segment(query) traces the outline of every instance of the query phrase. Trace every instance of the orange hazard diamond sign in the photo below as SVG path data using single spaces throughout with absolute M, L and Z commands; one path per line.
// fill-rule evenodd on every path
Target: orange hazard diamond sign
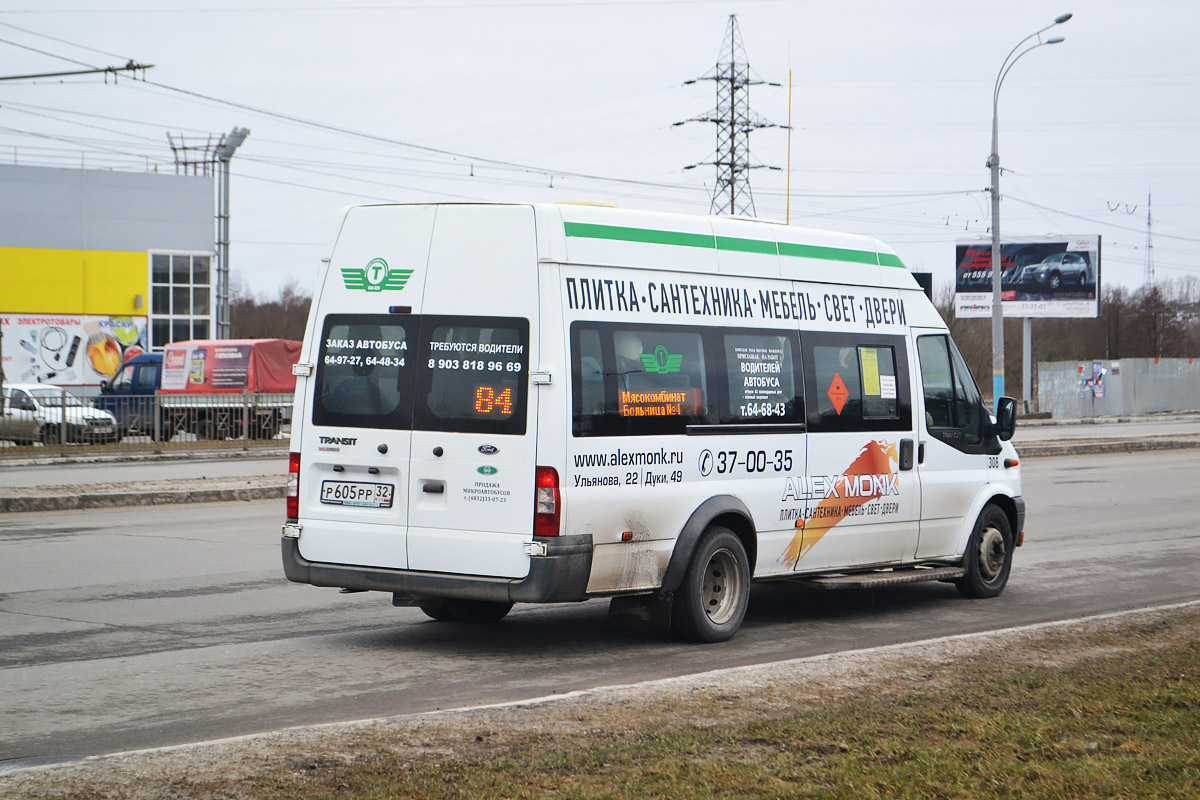
M 840 415 L 849 396 L 848 390 L 839 374 L 836 371 L 827 393 L 838 415 Z

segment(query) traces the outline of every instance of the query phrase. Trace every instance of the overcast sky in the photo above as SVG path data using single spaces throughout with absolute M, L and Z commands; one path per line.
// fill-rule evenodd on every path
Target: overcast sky
M 309 289 L 346 204 L 381 201 L 609 199 L 624 207 L 708 213 L 713 167 L 682 168 L 712 158 L 716 133 L 708 123 L 672 125 L 715 107 L 713 83 L 682 84 L 713 70 L 731 13 L 736 13 L 749 63 L 758 78 L 783 84 L 751 89 L 751 109 L 781 126 L 788 121 L 788 76 L 793 74 L 790 223 L 874 235 L 891 244 L 908 266 L 950 283 L 957 238 L 990 235 L 987 170 L 994 80 L 1006 55 L 1021 39 L 1069 11 L 1075 18 L 1045 34 L 1067 39 L 1024 56 L 1004 81 L 1000 104 L 1002 231 L 1007 235 L 1102 234 L 1104 282 L 1141 285 L 1146 257 L 1147 196 L 1153 192 L 1153 258 L 1159 280 L 1200 275 L 1200 48 L 1194 42 L 1200 10 L 1195 0 L 946 2 L 878 0 L 706 2 L 702 0 L 400 0 L 241 0 L 0 0 L 0 77 L 147 62 L 146 82 L 91 77 L 0 82 L 0 163 L 174 170 L 166 131 L 195 138 L 246 126 L 252 132 L 233 160 L 233 277 L 268 298 L 290 279 Z M 787 214 L 787 131 L 764 128 L 751 136 L 753 161 L 782 169 L 755 171 L 751 180 L 758 216 L 783 220 Z

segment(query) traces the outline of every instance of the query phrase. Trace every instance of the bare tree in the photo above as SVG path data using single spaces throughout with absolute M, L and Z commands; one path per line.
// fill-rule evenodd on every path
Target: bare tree
M 297 340 L 302 339 L 312 298 L 301 291 L 297 282 L 293 279 L 279 288 L 276 299 L 266 301 L 260 300 L 241 281 L 235 281 L 232 288 L 231 315 L 231 337 L 236 338 L 280 338 Z

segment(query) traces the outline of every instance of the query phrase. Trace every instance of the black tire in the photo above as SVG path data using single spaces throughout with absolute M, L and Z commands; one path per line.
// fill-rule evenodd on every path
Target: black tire
M 39 432 L 39 439 L 43 444 L 48 445 L 57 444 L 59 440 L 59 430 L 57 425 L 46 425 L 41 428 Z
M 672 611 L 672 627 L 680 637 L 690 641 L 706 643 L 725 641 L 733 637 L 744 619 L 749 601 L 750 579 L 749 563 L 742 543 L 732 531 L 720 526 L 710 526 L 701 536 L 693 553 L 682 582 L 675 595 Z
M 454 619 L 460 622 L 475 624 L 489 624 L 501 621 L 509 612 L 513 606 L 512 602 L 507 603 L 487 601 L 454 599 L 445 601 L 446 607 Z
M 1013 536 L 1007 515 L 997 506 L 988 504 L 981 513 L 970 538 L 962 564 L 967 572 L 954 583 L 963 596 L 971 598 L 988 598 L 998 596 L 1005 587 L 1010 573 L 1013 551 Z
M 422 612 L 435 621 L 444 622 L 454 621 L 455 617 L 450 611 L 445 601 L 435 600 L 430 600 L 418 604 L 418 607 Z

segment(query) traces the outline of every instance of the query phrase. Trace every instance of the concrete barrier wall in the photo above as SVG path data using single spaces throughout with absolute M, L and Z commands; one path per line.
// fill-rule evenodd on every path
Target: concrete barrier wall
M 1103 360 L 1098 363 L 1105 370 L 1103 396 L 1096 396 L 1095 386 L 1090 383 L 1094 373 L 1093 361 L 1042 362 L 1038 366 L 1038 410 L 1051 413 L 1056 419 L 1148 414 L 1160 412 L 1200 410 L 1200 358 Z

